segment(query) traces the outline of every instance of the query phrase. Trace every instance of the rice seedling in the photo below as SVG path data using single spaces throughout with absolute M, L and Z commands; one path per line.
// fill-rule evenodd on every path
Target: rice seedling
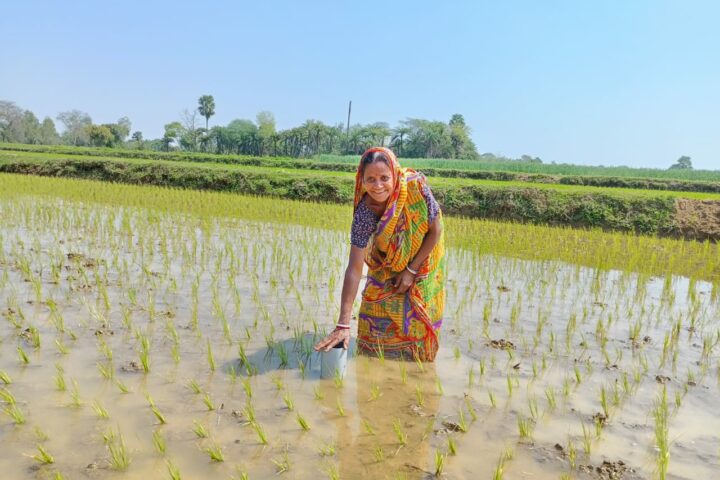
M 115 383 L 116 387 L 117 386 L 121 393 L 126 394 L 131 393 L 132 390 L 127 386 L 120 380 L 116 378 Z
M 407 434 L 403 431 L 401 423 L 399 419 L 395 418 L 392 425 L 397 440 L 400 445 L 403 446 L 407 444 Z
M 26 365 L 30 363 L 30 360 L 27 354 L 20 344 L 17 347 L 18 356 L 20 360 L 23 365 Z
M 374 457 L 377 463 L 384 462 L 385 458 L 385 454 L 384 450 L 381 445 L 377 444 L 376 444 L 373 450 Z
M 584 422 L 581 423 L 583 434 L 582 442 L 583 446 L 583 450 L 587 457 L 591 454 L 592 446 L 592 441 L 589 428 L 587 428 Z
M 334 456 L 336 452 L 337 447 L 334 441 L 329 442 L 321 444 L 319 448 L 318 449 L 318 453 L 322 456 Z
M 7 373 L 7 372 L 0 370 L 0 382 L 1 382 L 5 385 L 10 385 L 12 382 L 11 378 Z
M 339 416 L 344 417 L 346 416 L 346 413 L 340 397 L 337 397 L 336 402 L 336 409 L 338 413 Z
M 56 388 L 60 391 L 66 391 L 67 387 L 64 375 L 64 371 L 63 367 L 59 364 L 55 364 L 57 374 L 53 377 Z
M 72 382 L 72 388 L 70 392 L 71 402 L 71 406 L 78 408 L 82 406 L 82 402 L 80 398 L 79 389 L 77 380 L 73 379 Z
M 206 446 L 203 450 L 210 458 L 214 462 L 224 462 L 224 455 L 221 447 L 215 442 L 211 442 L 210 445 Z
M 492 391 L 490 390 L 488 390 L 488 395 L 491 406 L 494 408 L 497 406 L 495 397 Z
M 55 461 L 53 456 L 47 452 L 47 451 L 42 445 L 38 444 L 37 447 L 38 453 L 32 456 L 32 458 L 41 464 L 53 464 Z
M 199 394 L 203 393 L 201 388 L 195 379 L 191 379 L 188 384 L 187 387 L 195 394 Z
M 110 456 L 109 460 L 110 468 L 119 471 L 126 471 L 131 462 L 131 458 L 127 449 L 123 436 L 119 431 L 116 433 L 112 430 L 108 430 L 103 436 L 106 447 Z
M 209 338 L 207 341 L 207 359 L 209 367 L 211 372 L 214 372 L 216 368 L 216 365 L 214 357 L 212 350 L 212 348 Z
M 251 425 L 253 429 L 256 433 L 261 444 L 266 445 L 268 444 L 268 438 L 266 433 L 263 427 L 257 422 L 252 422 Z
M 308 431 L 310 430 L 310 426 L 306 419 L 298 412 L 296 418 L 298 423 L 304 431 Z
M 168 474 L 171 480 L 181 480 L 181 476 L 179 468 L 171 461 L 167 459 L 166 464 Z
M 5 413 L 11 418 L 16 425 L 20 425 L 25 423 L 26 419 L 24 414 L 20 408 L 14 403 L 13 403 L 4 409 Z
M 446 454 L 441 452 L 440 450 L 435 450 L 435 469 L 434 473 L 436 477 L 442 475 L 444 469 Z
M 281 474 L 286 472 L 290 470 L 291 466 L 288 453 L 286 448 L 281 457 L 271 459 L 276 468 L 276 473 Z
M 519 414 L 517 417 L 517 422 L 520 440 L 531 439 L 534 426 L 532 420 L 523 416 Z
M 210 396 L 207 392 L 203 394 L 202 399 L 202 400 L 208 411 L 212 411 L 216 409 L 215 405 Z
M 290 411 L 293 411 L 295 407 L 294 401 L 291 394 L 289 392 L 285 392 L 283 396 L 283 400 L 287 409 Z
M 193 426 L 192 430 L 198 438 L 205 438 L 209 437 L 209 433 L 206 426 L 200 422 L 196 420 L 193 421 Z
M 105 407 L 97 400 L 96 400 L 92 402 L 92 407 L 98 417 L 102 419 L 109 419 L 109 414 Z
M 161 455 L 165 455 L 167 448 L 167 443 L 165 438 L 162 433 L 160 429 L 154 429 L 152 437 L 153 444 L 157 452 Z
M 447 448 L 448 454 L 453 456 L 457 455 L 457 445 L 454 438 L 452 436 L 448 436 L 447 443 Z
M 664 385 L 662 393 L 655 402 L 655 406 L 652 413 L 655 423 L 655 439 L 657 450 L 656 467 L 659 478 L 663 480 L 666 478 L 670 458 L 669 429 L 668 423 L 669 413 L 667 402 L 667 391 Z

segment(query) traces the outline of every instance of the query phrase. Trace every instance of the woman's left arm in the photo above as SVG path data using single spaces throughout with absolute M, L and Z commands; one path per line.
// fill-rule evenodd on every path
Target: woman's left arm
M 442 225 L 439 214 L 429 226 L 428 230 L 416 255 L 407 265 L 412 271 L 417 271 L 440 240 L 442 233 Z M 415 275 L 406 268 L 395 279 L 395 289 L 396 293 L 405 293 L 411 286 L 415 280 Z

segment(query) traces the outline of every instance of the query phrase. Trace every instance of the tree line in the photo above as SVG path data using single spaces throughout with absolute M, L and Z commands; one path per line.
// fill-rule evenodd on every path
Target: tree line
M 360 154 L 369 147 L 378 145 L 392 147 L 400 157 L 479 159 L 476 147 L 470 137 L 470 130 L 461 114 L 454 114 L 447 122 L 413 118 L 407 119 L 392 128 L 388 123 L 354 124 L 348 128 L 341 123 L 330 125 L 311 119 L 296 127 L 283 130 L 277 130 L 274 115 L 266 111 L 258 113 L 253 120 L 238 118 L 225 125 L 210 126 L 210 120 L 215 114 L 215 101 L 211 95 L 203 95 L 198 100 L 197 108 L 184 110 L 178 119 L 165 124 L 162 138 L 146 139 L 140 131 L 132 131 L 132 124 L 126 116 L 113 123 L 95 124 L 88 113 L 77 110 L 60 112 L 55 119 L 63 126 L 59 134 L 55 122 L 50 116 L 40 121 L 34 113 L 8 101 L 0 101 L 0 142 L 131 148 L 167 151 L 205 152 L 227 154 L 308 157 L 318 154 Z

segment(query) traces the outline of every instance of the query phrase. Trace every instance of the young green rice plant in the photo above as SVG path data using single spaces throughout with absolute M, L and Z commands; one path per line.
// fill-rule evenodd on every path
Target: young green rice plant
M 500 459 L 499 459 L 495 469 L 493 472 L 493 475 L 492 480 L 503 480 L 504 477 L 505 461 L 504 457 L 501 455 Z
M 209 437 L 209 433 L 206 426 L 200 422 L 196 420 L 193 421 L 193 426 L 192 430 L 198 438 L 207 438 Z
M 4 371 L 0 370 L 0 383 L 1 381 L 4 385 L 8 385 L 12 383 L 11 377 Z
M 143 370 L 145 374 L 149 373 L 150 369 L 150 346 L 149 339 L 145 334 L 140 334 L 140 348 L 139 357 Z
M 38 453 L 32 456 L 33 459 L 42 464 L 53 464 L 55 461 L 53 456 L 47 452 L 47 451 L 42 445 L 38 444 L 37 447 Z
M 657 451 L 656 467 L 660 480 L 665 480 L 668 468 L 670 455 L 670 447 L 668 435 L 669 429 L 668 425 L 669 415 L 669 411 L 667 401 L 667 391 L 664 385 L 662 393 L 656 401 L 653 411 L 653 415 L 655 422 L 655 436 Z
M 447 450 L 448 454 L 453 456 L 457 455 L 457 444 L 453 436 L 448 436 L 447 443 Z
M 211 372 L 214 372 L 216 368 L 216 365 L 212 350 L 212 347 L 209 339 L 207 339 L 207 359 L 209 367 Z
M 92 407 L 98 417 L 102 419 L 109 419 L 109 414 L 105 407 L 97 400 L 96 400 L 94 401 L 93 402 Z
M 336 445 L 334 441 L 329 442 L 321 444 L 319 448 L 318 449 L 318 453 L 322 456 L 331 456 L 335 455 L 336 451 Z
M 584 453 L 588 456 L 591 454 L 592 446 L 592 439 L 590 433 L 590 429 L 586 427 L 585 423 L 583 422 L 581 423 L 583 434 L 583 438 L 582 440 Z
M 314 388 L 314 396 L 315 400 L 320 400 L 324 399 L 324 394 L 321 389 L 317 384 Z
M 115 383 L 115 384 L 118 388 L 122 394 L 126 394 L 131 393 L 131 389 L 120 380 L 116 378 Z
M 336 409 L 338 413 L 339 416 L 344 417 L 346 416 L 346 412 L 343 405 L 340 397 L 338 396 L 336 399 Z
M 385 454 L 384 450 L 380 444 L 376 444 L 373 450 L 374 457 L 377 463 L 384 462 L 385 458 Z
M 375 384 L 371 386 L 371 396 L 369 400 L 370 401 L 374 401 L 378 399 L 382 394 L 379 385 Z
M 77 380 L 73 379 L 72 382 L 72 388 L 70 392 L 71 400 L 71 406 L 78 408 L 82 406 L 82 402 L 80 399 L 79 389 Z
M 224 455 L 220 446 L 216 442 L 212 442 L 207 446 L 203 450 L 210 458 L 213 462 L 224 462 Z
M 466 433 L 468 429 L 468 426 L 465 418 L 463 409 L 461 407 L 458 414 L 458 421 L 457 425 L 459 428 L 461 432 Z
M 166 462 L 166 466 L 167 468 L 168 474 L 171 480 L 181 480 L 181 475 L 179 469 L 173 462 L 168 459 Z
M 606 390 L 605 391 L 605 386 L 601 386 L 600 391 L 600 403 L 604 414 L 608 419 L 609 417 L 609 408 Z
M 191 379 L 188 383 L 187 387 L 195 394 L 201 394 L 202 390 L 200 386 L 196 380 L 195 379 Z
M 96 364 L 98 370 L 103 378 L 107 380 L 111 380 L 113 378 L 114 372 L 112 365 L 113 364 L 106 365 L 99 362 Z
M 568 441 L 567 451 L 567 455 L 570 466 L 573 469 L 575 469 L 577 465 L 577 453 L 576 448 L 572 440 L 570 438 Z
M 417 385 L 416 386 L 415 391 L 416 399 L 418 406 L 423 406 L 425 401 L 424 398 L 424 394 L 419 384 Z
M 247 399 L 251 399 L 253 395 L 253 391 L 252 386 L 250 379 L 251 378 L 245 378 L 241 383 L 245 392 L 246 398 Z
M 122 471 L 127 470 L 131 462 L 131 458 L 121 432 L 116 433 L 112 430 L 109 430 L 103 437 L 110 456 L 109 461 L 111 469 Z
M 533 423 L 531 419 L 527 418 L 522 415 L 518 415 L 517 419 L 517 423 L 519 432 L 520 440 L 527 439 L 531 439 L 533 430 Z
M 289 411 L 293 411 L 295 407 L 294 402 L 291 393 L 286 391 L 283 396 L 283 400 L 286 406 Z
M 488 395 L 490 403 L 493 408 L 496 408 L 496 400 L 494 395 L 492 391 L 490 390 L 488 390 Z
M 344 384 L 344 380 L 342 375 L 339 369 L 336 369 L 334 375 L 334 383 L 337 389 L 343 388 Z
M 407 369 L 404 363 L 401 362 L 399 367 L 402 384 L 405 385 L 407 384 L 407 378 L 408 374 L 407 373 Z
M 471 416 L 473 422 L 478 420 L 476 419 L 478 419 L 477 413 L 470 400 L 470 397 L 466 395 L 464 398 L 465 403 L 468 410 Z
M 154 429 L 152 437 L 153 444 L 157 452 L 161 455 L 165 455 L 167 448 L 166 440 L 162 433 L 160 429 Z
M 554 387 L 550 386 L 545 389 L 545 394 L 547 401 L 549 410 L 553 410 L 555 409 L 557 404 L 556 399 Z
M 281 474 L 286 472 L 290 470 L 291 466 L 288 453 L 286 448 L 281 457 L 270 459 L 276 467 L 276 473 Z
M 393 431 L 395 432 L 396 438 L 399 444 L 403 446 L 407 444 L 407 434 L 403 431 L 401 423 L 399 419 L 395 418 L 393 421 Z
M 215 405 L 210 396 L 207 392 L 203 394 L 202 400 L 208 411 L 212 411 L 216 409 Z
M 26 419 L 24 414 L 20 408 L 14 403 L 5 408 L 5 413 L 13 420 L 16 425 L 20 425 L 25 423 Z
M 164 415 L 154 403 L 151 403 L 150 408 L 156 418 L 159 422 L 161 424 L 165 424 L 168 422 L 167 421 Z
M 18 345 L 17 348 L 18 356 L 20 360 L 23 365 L 26 365 L 30 363 L 30 360 L 27 354 L 24 350 L 21 345 Z
M 367 419 L 362 419 L 361 423 L 364 429 L 368 434 L 372 435 L 376 435 L 376 432 Z
M 1 401 L 9 405 L 14 405 L 16 404 L 16 400 L 13 394 L 8 390 L 3 388 L 4 389 L 0 389 L 0 401 Z
M 310 426 L 306 419 L 298 412 L 296 418 L 298 423 L 304 431 L 308 431 L 310 430 Z
M 506 378 L 506 382 L 508 393 L 508 398 L 512 397 L 512 396 L 514 389 L 514 380 L 512 379 L 510 374 L 508 374 Z
M 440 477 L 443 473 L 445 462 L 446 454 L 442 452 L 439 449 L 435 451 L 435 471 L 434 473 L 436 477 Z
M 265 445 L 269 444 L 267 435 L 263 427 L 257 422 L 252 422 L 251 425 L 253 429 L 256 433 L 261 444 Z
M 60 354 L 65 355 L 69 353 L 69 350 L 65 345 L 60 339 L 55 339 L 55 344 L 57 349 Z

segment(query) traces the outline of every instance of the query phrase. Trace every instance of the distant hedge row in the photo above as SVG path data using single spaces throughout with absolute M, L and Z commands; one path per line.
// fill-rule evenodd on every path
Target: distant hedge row
M 716 230 L 711 235 L 700 226 L 693 229 L 679 228 L 676 216 L 676 200 L 662 195 L 653 197 L 599 193 L 569 193 L 550 189 L 486 186 L 437 186 L 432 189 L 446 214 L 480 218 L 487 218 L 539 224 L 562 225 L 691 238 L 718 240 Z M 134 184 L 143 184 L 179 188 L 222 191 L 333 203 L 350 203 L 353 195 L 353 180 L 349 178 L 331 177 L 299 172 L 291 174 L 283 172 L 271 175 L 234 169 L 220 169 L 147 162 L 142 163 L 113 160 L 66 159 L 62 160 L 22 160 L 0 163 L 0 172 L 89 179 Z M 693 200 L 682 199 L 685 205 Z
M 183 152 L 162 152 L 143 150 L 126 150 L 111 148 L 101 148 L 58 146 L 12 144 L 0 144 L 0 150 L 46 153 L 66 155 L 95 156 L 209 163 L 220 163 L 277 168 L 287 168 L 303 170 L 323 170 L 349 172 L 355 171 L 356 166 L 346 163 L 329 163 L 283 157 L 256 157 Z M 720 193 L 720 182 L 600 176 L 560 175 L 463 169 L 421 168 L 424 174 L 432 177 L 461 178 L 504 181 L 518 181 L 539 183 L 656 190 L 713 193 Z

